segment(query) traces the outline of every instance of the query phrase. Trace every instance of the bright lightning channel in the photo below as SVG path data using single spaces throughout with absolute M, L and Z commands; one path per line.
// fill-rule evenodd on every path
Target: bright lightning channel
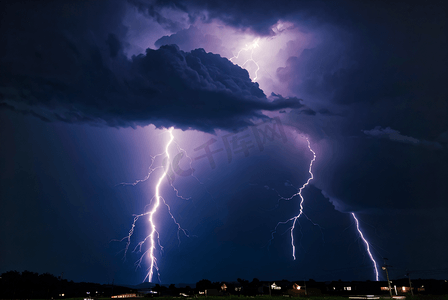
M 154 256 L 155 240 L 156 227 L 153 220 L 154 213 L 155 214 L 160 203 L 160 197 L 159 188 L 163 180 L 166 176 L 168 171 L 168 167 L 159 179 L 156 185 L 155 190 L 155 202 L 152 209 L 149 214 L 149 220 L 151 228 L 151 232 L 149 236 L 150 238 L 150 243 L 149 256 L 151 263 L 149 270 L 148 277 L 149 282 L 151 282 L 153 274 L 154 268 L 157 268 L 156 262 L 156 258 Z M 169 154 L 168 150 L 170 145 L 174 139 L 172 132 L 174 128 L 170 128 L 168 131 L 170 135 L 170 139 L 165 148 L 165 153 L 169 162 Z
M 366 246 L 366 249 L 371 260 L 374 266 L 376 282 L 377 281 L 379 280 L 379 276 L 378 271 L 377 264 L 373 257 L 373 256 L 370 250 L 370 246 L 367 240 L 365 239 L 363 234 L 359 226 L 359 222 L 357 218 L 353 212 L 351 214 L 353 217 L 356 223 L 356 226 L 360 236 L 364 242 Z
M 285 221 L 278 223 L 275 228 L 272 232 L 271 237 L 271 241 L 273 240 L 273 236 L 277 229 L 280 224 L 286 224 L 292 221 L 292 226 L 289 228 L 290 232 L 291 239 L 292 253 L 293 259 L 296 260 L 296 250 L 294 236 L 294 231 L 297 221 L 303 213 L 303 208 L 304 198 L 301 192 L 307 187 L 310 182 L 314 177 L 312 172 L 312 168 L 313 164 L 316 159 L 316 154 L 311 147 L 310 142 L 308 138 L 306 138 L 308 148 L 313 155 L 313 158 L 311 159 L 308 171 L 310 176 L 306 182 L 299 189 L 297 193 L 288 198 L 281 198 L 285 200 L 290 200 L 297 196 L 301 198 L 300 205 L 299 213 L 295 216 Z
M 167 207 L 168 213 L 175 224 L 178 227 L 177 236 L 180 245 L 180 237 L 179 233 L 182 232 L 186 237 L 190 237 L 189 233 L 179 224 L 171 212 L 171 208 L 165 200 L 160 194 L 160 187 L 164 179 L 166 178 L 171 167 L 170 162 L 169 148 L 174 139 L 173 130 L 173 126 L 167 130 L 170 136 L 170 138 L 165 147 L 165 151 L 164 152 L 151 157 L 151 164 L 147 176 L 143 179 L 137 180 L 132 183 L 121 183 L 121 185 L 130 185 L 134 186 L 149 179 L 152 173 L 158 169 L 165 169 L 161 176 L 159 178 L 155 187 L 155 195 L 147 206 L 152 205 L 152 209 L 149 211 L 141 214 L 135 215 L 131 228 L 127 236 L 120 240 L 126 240 L 126 245 L 124 251 L 124 258 L 126 257 L 131 241 L 132 236 L 138 219 L 144 216 L 148 216 L 148 220 L 150 224 L 150 233 L 144 240 L 140 241 L 134 249 L 133 252 L 141 252 L 143 246 L 149 239 L 150 245 L 149 249 L 144 252 L 136 263 L 136 267 L 140 267 L 143 259 L 147 254 L 150 260 L 150 266 L 144 280 L 148 279 L 151 283 L 155 272 L 157 272 L 158 278 L 160 283 L 160 275 L 156 259 L 154 252 L 156 248 L 156 243 L 162 253 L 164 249 L 160 243 L 159 236 L 154 220 L 154 218 L 157 212 L 161 202 Z M 163 155 L 164 155 L 167 163 L 165 167 L 163 166 L 153 167 L 156 158 Z M 172 181 L 169 182 L 175 192 L 177 197 L 184 200 L 188 200 L 191 198 L 185 198 L 179 195 L 179 191 L 173 185 Z M 179 147 L 176 142 L 177 147 L 186 153 L 183 149 Z M 191 166 L 191 158 L 190 160 L 190 168 Z
M 258 64 L 253 58 L 254 49 L 260 47 L 258 43 L 260 39 L 258 36 L 251 44 L 246 44 L 245 47 L 239 50 L 236 56 L 231 57 L 233 58 L 228 59 L 233 62 L 234 59 L 238 59 L 241 53 L 243 52 L 250 51 L 250 54 L 248 59 L 241 65 L 240 65 L 243 69 L 248 62 L 252 62 L 256 65 L 257 69 L 255 71 L 255 76 L 253 80 L 254 81 L 256 81 L 258 76 L 259 75 L 257 75 L 260 68 Z

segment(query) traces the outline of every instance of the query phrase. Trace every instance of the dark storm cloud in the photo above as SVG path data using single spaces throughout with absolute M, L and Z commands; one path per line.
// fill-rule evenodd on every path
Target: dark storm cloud
M 377 137 L 386 137 L 392 140 L 398 141 L 399 142 L 415 144 L 419 144 L 420 142 L 419 140 L 412 137 L 403 135 L 398 131 L 394 130 L 389 127 L 383 129 L 379 126 L 378 126 L 371 130 L 367 130 L 363 131 L 365 134 Z
M 303 99 L 305 104 L 317 111 L 332 111 L 332 116 L 323 114 L 312 119 L 302 114 L 301 120 L 296 120 L 293 114 L 287 115 L 288 123 L 309 134 L 315 142 L 320 141 L 327 148 L 316 161 L 316 174 L 314 182 L 341 211 L 360 211 L 379 212 L 391 209 L 407 210 L 413 208 L 446 207 L 442 200 L 447 191 L 442 181 L 448 179 L 446 148 L 444 142 L 448 126 L 446 81 L 447 77 L 447 58 L 445 14 L 441 2 L 372 2 L 364 1 L 360 3 L 338 2 L 339 7 L 332 16 L 325 12 L 327 19 L 319 21 L 312 26 L 298 18 L 294 24 L 315 34 L 321 40 L 316 45 L 290 57 L 285 64 L 277 69 L 277 78 L 288 87 L 292 94 Z M 420 202 L 422 198 L 431 200 Z
M 165 45 L 175 44 L 185 51 L 190 51 L 199 48 L 206 48 L 213 52 L 221 47 L 222 41 L 213 35 L 207 34 L 203 34 L 200 29 L 194 26 L 191 26 L 187 29 L 180 30 L 176 33 L 169 36 L 164 36 L 159 39 L 155 42 L 155 46 L 158 47 Z
M 447 192 L 446 186 L 443 182 L 448 176 L 448 162 L 446 158 L 446 152 L 434 147 L 418 147 L 412 144 L 395 142 L 385 139 L 376 139 L 346 138 L 333 143 L 333 155 L 338 156 L 332 159 L 322 157 L 320 166 L 316 168 L 318 184 L 340 211 L 360 211 L 374 213 L 384 213 L 391 209 L 405 211 L 416 209 L 424 210 L 436 208 L 446 210 L 445 196 Z
M 375 137 L 382 138 L 386 138 L 395 141 L 403 143 L 407 143 L 416 145 L 420 145 L 428 147 L 431 147 L 435 149 L 442 149 L 442 145 L 436 141 L 430 142 L 432 141 L 420 140 L 409 136 L 403 135 L 398 131 L 392 129 L 389 127 L 383 129 L 379 125 L 373 129 L 369 130 L 364 130 L 363 132 L 368 135 Z
M 31 110 L 27 109 L 18 109 L 11 105 L 9 105 L 6 103 L 0 103 L 0 109 L 4 109 L 9 110 L 25 115 L 30 115 L 34 116 L 38 118 L 42 121 L 47 122 L 51 122 L 51 120 L 39 114 L 38 114 Z
M 268 100 L 257 84 L 251 81 L 247 71 L 236 66 L 226 59 L 200 49 L 189 52 L 180 51 L 177 46 L 165 46 L 158 50 L 149 49 L 143 54 L 127 59 L 123 53 L 124 44 L 120 38 L 126 30 L 114 23 L 108 29 L 83 26 L 73 26 L 72 22 L 78 22 L 77 15 L 72 12 L 77 6 L 66 7 L 61 4 L 50 9 L 39 7 L 43 13 L 25 20 L 32 6 L 6 5 L 5 11 L 13 12 L 14 20 L 8 20 L 8 31 L 3 30 L 2 37 L 6 45 L 0 63 L 1 72 L 0 97 L 4 107 L 23 112 L 28 111 L 42 118 L 72 123 L 83 122 L 120 127 L 153 124 L 157 126 L 197 129 L 210 132 L 217 128 L 232 129 L 252 124 L 252 118 L 264 118 L 262 110 L 277 110 L 289 107 L 298 108 L 303 106 L 298 98 Z M 91 14 L 91 8 L 79 4 L 80 15 Z M 70 11 L 67 20 L 60 16 L 65 9 Z M 51 25 L 62 19 L 59 27 Z M 52 21 L 40 22 L 42 18 Z M 23 26 L 28 30 L 18 29 Z
M 206 1 L 202 0 L 190 1 L 177 0 L 169 1 L 133 0 L 130 2 L 143 11 L 151 12 L 156 11 L 159 15 L 165 9 L 186 13 L 191 24 L 198 20 L 205 22 L 209 22 L 215 19 L 219 19 L 227 25 L 244 30 L 248 29 L 260 35 L 271 35 L 275 33 L 270 29 L 278 20 L 301 19 L 310 25 L 332 17 L 337 16 L 337 12 L 342 14 L 336 18 L 343 18 L 345 14 L 344 8 L 340 9 L 341 5 L 333 3 L 329 1 L 297 1 L 291 0 L 269 1 L 259 1 L 255 0 L 241 1 L 236 0 L 226 1 Z M 167 24 L 165 19 L 158 21 L 158 15 L 152 17 L 162 25 Z
M 387 4 L 380 2 L 376 5 L 364 1 L 361 6 L 345 5 L 348 12 L 356 8 L 358 13 L 347 14 L 346 22 L 330 17 L 329 23 L 316 30 L 322 41 L 316 46 L 288 59 L 285 66 L 277 69 L 277 77 L 288 86 L 292 93 L 302 98 L 323 103 L 329 108 L 339 108 L 344 110 L 348 122 L 344 131 L 348 134 L 359 134 L 359 130 L 377 126 L 390 127 L 420 139 L 432 140 L 446 130 L 448 126 L 446 119 L 447 107 L 445 81 L 447 77 L 447 68 L 445 20 L 437 2 L 421 3 L 406 3 L 396 2 Z M 371 12 L 365 9 L 371 6 Z
M 191 16 L 203 13 L 205 22 L 218 19 L 228 25 L 245 30 L 251 30 L 259 35 L 272 34 L 271 27 L 279 20 L 292 22 L 301 29 L 316 36 L 321 41 L 316 45 L 288 58 L 285 66 L 279 66 L 276 77 L 286 85 L 293 95 L 305 99 L 305 103 L 320 102 L 316 110 L 329 110 L 340 116 L 341 109 L 345 111 L 346 122 L 341 132 L 348 135 L 359 134 L 361 130 L 378 126 L 393 128 L 421 139 L 432 140 L 445 131 L 448 126 L 445 113 L 447 108 L 445 81 L 447 77 L 445 15 L 440 2 L 396 1 L 274 1 L 146 1 L 133 1 L 142 6 L 149 6 L 157 10 L 170 9 L 187 13 Z M 156 44 L 160 45 L 170 42 L 178 43 L 188 49 L 191 43 L 204 37 L 195 30 L 190 28 L 160 39 Z M 416 107 L 422 107 L 417 114 Z
M 309 109 L 304 109 L 297 112 L 297 114 L 302 114 L 311 115 L 313 116 L 317 114 L 318 113 L 313 110 L 308 108 Z
M 170 8 L 174 10 L 179 10 L 185 13 L 186 9 L 185 6 L 180 3 L 174 2 L 157 1 L 151 2 L 144 2 L 132 0 L 127 1 L 132 4 L 142 13 L 148 17 L 152 18 L 164 28 L 169 30 L 173 32 L 176 31 L 181 30 L 184 24 L 175 18 L 168 16 L 164 16 L 160 9 L 162 7 Z
M 261 35 L 272 34 L 271 27 L 279 20 L 292 22 L 302 30 L 312 33 L 321 40 L 318 45 L 290 57 L 285 66 L 280 66 L 276 76 L 289 86 L 290 91 L 306 100 L 312 99 L 326 102 L 327 110 L 335 105 L 348 107 L 353 110 L 358 109 L 357 105 L 366 110 L 370 110 L 369 104 L 378 107 L 360 120 L 355 116 L 353 121 L 361 124 L 354 131 L 377 126 L 396 128 L 401 131 L 408 131 L 422 137 L 429 134 L 434 138 L 448 127 L 443 113 L 446 109 L 446 90 L 444 82 L 447 77 L 446 34 L 444 9 L 439 1 L 337 1 L 208 1 L 149 1 L 141 0 L 132 2 L 142 6 L 149 6 L 157 10 L 170 9 L 186 13 L 191 17 L 202 13 L 205 22 L 217 19 L 226 24 L 244 30 L 250 30 Z M 195 33 L 189 28 L 158 40 L 159 45 L 172 41 L 188 47 L 191 42 L 200 39 L 200 35 Z M 421 110 L 420 115 L 415 115 L 415 107 L 421 104 L 426 97 L 426 108 Z M 438 118 L 432 125 L 427 122 L 407 122 L 411 118 L 421 120 L 427 120 L 434 117 Z

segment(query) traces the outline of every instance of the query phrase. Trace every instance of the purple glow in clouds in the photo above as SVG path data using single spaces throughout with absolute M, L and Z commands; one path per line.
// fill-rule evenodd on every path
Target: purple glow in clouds
M 260 68 L 258 64 L 253 58 L 254 49 L 258 48 L 260 47 L 258 43 L 260 39 L 261 38 L 255 38 L 255 40 L 250 44 L 246 44 L 246 46 L 240 50 L 238 51 L 237 55 L 229 59 L 230 61 L 235 62 L 232 60 L 236 60 L 240 58 L 241 53 L 245 52 L 249 53 L 249 55 L 245 61 L 243 62 L 245 63 L 239 64 L 237 63 L 240 67 L 245 68 L 245 65 L 249 63 L 250 62 L 254 63 L 256 66 L 255 75 L 252 81 L 256 81 L 258 76 L 258 72 Z

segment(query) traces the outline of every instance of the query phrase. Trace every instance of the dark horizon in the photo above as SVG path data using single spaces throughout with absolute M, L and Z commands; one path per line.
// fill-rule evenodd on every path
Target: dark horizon
M 87 282 L 76 283 L 47 273 L 41 274 L 25 271 L 21 273 L 10 271 L 2 274 L 0 282 L 0 297 L 12 299 L 20 298 L 57 299 L 80 297 L 94 298 L 117 297 L 151 297 L 181 296 L 185 297 L 198 296 L 206 297 L 211 296 L 282 296 L 294 297 L 303 296 L 329 296 L 372 295 L 368 297 L 390 295 L 414 295 L 420 296 L 443 295 L 448 294 L 448 284 L 446 280 L 424 279 L 415 279 L 411 281 L 407 278 L 395 279 L 388 284 L 386 281 L 335 281 L 319 282 L 312 279 L 301 281 L 276 280 L 272 281 L 262 281 L 256 278 L 250 281 L 239 278 L 232 282 L 212 282 L 206 279 L 202 279 L 196 283 L 185 286 L 177 286 L 173 284 L 161 285 L 147 282 L 137 285 L 102 284 Z
M 48 275 L 60 281 L 64 281 L 76 283 L 82 283 L 106 285 L 111 285 L 127 287 L 139 287 L 145 286 L 149 287 L 158 285 L 167 287 L 173 285 L 178 288 L 182 288 L 188 286 L 192 288 L 196 288 L 196 284 L 199 282 L 209 281 L 213 284 L 232 283 L 239 283 L 246 282 L 247 284 L 255 282 L 287 282 L 291 283 L 310 282 L 318 282 L 322 283 L 329 282 L 374 282 L 383 283 L 388 281 L 386 280 L 381 280 L 377 281 L 367 280 L 362 281 L 354 280 L 345 280 L 337 279 L 322 281 L 318 281 L 311 278 L 295 280 L 282 279 L 278 278 L 277 279 L 265 280 L 255 277 L 251 279 L 237 278 L 234 280 L 226 280 L 228 281 L 221 280 L 215 281 L 211 281 L 205 278 L 202 279 L 197 282 L 163 283 L 142 282 L 137 284 L 129 284 L 113 282 L 107 283 L 83 281 L 74 281 L 68 278 L 63 278 L 63 277 L 48 273 L 39 273 L 27 270 L 21 272 L 16 270 L 11 270 L 0 274 L 3 275 L 7 275 L 11 273 L 18 273 L 22 276 L 28 275 L 39 276 L 44 276 Z M 433 280 L 438 281 L 447 281 L 443 279 L 414 277 L 411 276 L 411 280 L 420 280 L 429 281 Z M 399 281 L 408 280 L 410 279 L 406 276 L 399 278 L 389 278 L 393 281 Z
M 139 287 L 145 286 L 149 287 L 158 285 L 167 287 L 174 284 L 178 288 L 182 288 L 188 286 L 195 288 L 196 284 L 201 281 L 209 281 L 207 278 L 203 278 L 196 282 L 169 282 L 165 283 L 155 282 L 142 282 L 133 284 L 116 282 L 113 280 L 110 282 L 92 282 L 83 280 L 77 281 L 58 275 L 45 272 L 40 274 L 37 272 L 26 270 L 21 271 L 13 270 L 1 273 L 1 275 L 17 272 L 21 274 L 30 273 L 36 275 L 50 275 L 59 280 L 63 280 L 76 283 L 88 283 L 104 285 L 113 285 L 127 287 Z M 336 278 L 328 280 L 316 280 L 312 278 L 303 278 L 298 280 L 281 278 L 269 279 L 260 279 L 258 276 L 251 279 L 239 277 L 233 280 L 224 280 L 210 281 L 212 284 L 225 283 L 238 283 L 236 282 L 244 281 L 248 283 L 256 281 L 263 282 L 278 282 L 287 281 L 291 283 L 308 282 L 383 282 L 387 282 L 387 280 L 381 280 L 377 281 L 373 280 L 341 280 L 340 278 Z M 430 275 L 426 276 L 418 276 L 419 273 L 415 272 L 410 273 L 411 280 L 426 280 L 446 281 L 446 279 L 438 279 Z M 401 277 L 390 277 L 390 280 L 395 281 L 409 280 L 409 278 L 406 274 Z M 448 269 L 441 269 L 439 270 L 430 270 L 430 273 L 433 272 L 437 274 L 447 274 Z M 428 273 L 428 271 L 421 271 L 421 273 Z

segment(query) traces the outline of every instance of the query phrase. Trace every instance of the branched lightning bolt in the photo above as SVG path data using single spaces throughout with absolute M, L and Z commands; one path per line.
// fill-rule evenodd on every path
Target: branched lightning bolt
M 151 263 L 149 269 L 148 276 L 148 280 L 151 282 L 153 274 L 155 268 L 158 272 L 158 269 L 156 262 L 156 259 L 154 255 L 155 245 L 155 241 L 156 227 L 153 219 L 154 215 L 157 211 L 157 209 L 160 204 L 161 196 L 160 198 L 160 193 L 159 189 L 163 179 L 166 177 L 168 170 L 165 170 L 161 177 L 159 179 L 156 185 L 155 190 L 155 196 L 154 200 L 155 202 L 152 209 L 149 213 L 149 219 L 151 230 L 150 236 L 150 241 L 149 256 Z M 169 154 L 168 150 L 170 145 L 174 139 L 172 132 L 174 128 L 170 128 L 168 131 L 170 134 L 170 139 L 165 148 L 165 154 L 169 162 Z
M 134 248 L 133 252 L 141 252 L 144 244 L 149 240 L 150 244 L 149 248 L 140 257 L 135 264 L 137 268 L 141 267 L 141 263 L 144 257 L 148 256 L 150 260 L 150 264 L 147 275 L 145 276 L 144 281 L 147 279 L 151 282 L 155 271 L 156 271 L 160 282 L 160 276 L 156 258 L 154 252 L 157 246 L 163 253 L 163 248 L 160 242 L 159 235 L 154 220 L 155 215 L 157 212 L 161 202 L 166 206 L 169 215 L 178 228 L 177 235 L 179 243 L 180 245 L 180 231 L 187 237 L 191 237 L 190 236 L 187 230 L 183 229 L 171 212 L 171 208 L 165 200 L 160 194 L 160 188 L 162 181 L 166 178 L 171 167 L 170 163 L 169 146 L 174 142 L 173 128 L 169 128 L 168 132 L 170 136 L 170 140 L 166 144 L 164 152 L 151 157 L 151 163 L 148 174 L 142 179 L 137 180 L 132 183 L 122 183 L 119 185 L 130 185 L 134 186 L 149 179 L 152 173 L 158 169 L 164 169 L 163 174 L 159 178 L 155 187 L 155 194 L 151 199 L 149 204 L 145 208 L 146 213 L 133 215 L 134 219 L 127 236 L 120 240 L 121 241 L 126 240 L 126 245 L 124 251 L 124 260 L 131 244 L 131 239 L 137 222 L 141 217 L 148 216 L 148 220 L 150 224 L 150 234 L 146 236 L 144 240 L 140 241 Z M 157 167 L 153 167 L 156 158 L 164 155 L 167 163 L 165 167 L 162 165 Z M 168 181 L 178 197 L 185 200 L 191 199 L 180 196 L 178 191 L 173 184 L 171 180 Z M 146 211 L 146 210 L 150 205 L 152 210 Z M 186 153 L 183 149 L 179 147 L 176 142 L 177 147 Z M 191 158 L 189 162 L 191 167 Z
M 353 212 L 351 214 L 354 219 L 355 220 L 357 229 L 361 238 L 364 242 L 366 246 L 366 249 L 371 260 L 374 266 L 376 282 L 377 281 L 379 280 L 379 276 L 378 271 L 377 264 L 373 257 L 373 256 L 370 250 L 370 246 L 367 240 L 365 239 L 363 234 L 359 226 L 359 222 L 357 218 Z
M 163 153 L 153 156 L 149 156 L 151 157 L 151 164 L 150 164 L 148 173 L 143 179 L 139 179 L 133 182 L 127 183 L 129 182 L 123 182 L 117 185 L 126 186 L 135 186 L 140 183 L 148 180 L 153 172 L 158 169 L 163 168 L 163 166 L 153 167 L 154 161 L 155 163 L 156 158 L 163 155 Z
M 184 153 L 186 158 L 189 160 L 189 166 L 192 171 L 193 169 L 193 171 L 189 176 L 193 177 L 204 189 L 206 193 L 210 196 L 213 201 L 215 202 L 215 200 L 213 196 L 209 191 L 205 185 L 198 177 L 193 174 L 194 170 L 192 166 L 193 160 L 188 154 L 187 151 L 180 147 L 179 144 L 174 141 L 178 150 L 178 152 Z M 189 198 L 185 199 L 187 200 L 191 199 Z M 186 198 L 180 197 L 184 199 Z M 175 194 L 178 195 L 178 193 Z M 174 186 L 173 187 L 174 189 Z
M 243 68 L 249 62 L 253 62 L 256 66 L 257 68 L 255 72 L 255 76 L 253 80 L 254 81 L 256 81 L 258 76 L 257 74 L 258 74 L 259 69 L 260 69 L 258 64 L 253 58 L 254 49 L 260 47 L 258 43 L 260 39 L 258 36 L 251 44 L 246 44 L 245 47 L 239 50 L 236 56 L 231 57 L 233 58 L 228 59 L 233 62 L 233 59 L 238 59 L 240 54 L 244 51 L 250 51 L 250 55 L 248 59 L 241 65 L 239 65 Z
M 190 170 L 191 168 L 194 172 L 194 170 L 192 166 L 193 160 L 189 155 L 188 157 L 187 151 L 180 147 L 180 145 L 178 143 L 174 142 L 178 150 L 178 152 L 183 152 L 189 161 Z M 194 178 L 199 184 L 203 185 L 204 183 L 202 182 L 192 173 L 190 176 Z
M 280 225 L 285 224 L 292 222 L 292 226 L 289 228 L 291 239 L 292 251 L 292 255 L 294 259 L 296 259 L 295 252 L 296 252 L 294 236 L 294 231 L 297 221 L 302 214 L 306 216 L 303 212 L 303 206 L 304 200 L 302 192 L 314 177 L 312 171 L 312 167 L 314 162 L 316 158 L 316 154 L 311 147 L 309 139 L 307 138 L 307 142 L 308 148 L 313 155 L 313 158 L 311 159 L 308 171 L 310 176 L 306 182 L 299 188 L 297 193 L 293 194 L 290 198 L 281 197 L 281 199 L 286 200 L 290 200 L 297 196 L 301 198 L 299 206 L 300 206 L 299 213 L 295 216 L 285 221 L 279 222 L 275 227 L 271 234 L 271 241 L 272 241 L 277 230 Z M 308 221 L 310 219 L 307 217 Z M 312 224 L 316 225 L 315 223 Z

